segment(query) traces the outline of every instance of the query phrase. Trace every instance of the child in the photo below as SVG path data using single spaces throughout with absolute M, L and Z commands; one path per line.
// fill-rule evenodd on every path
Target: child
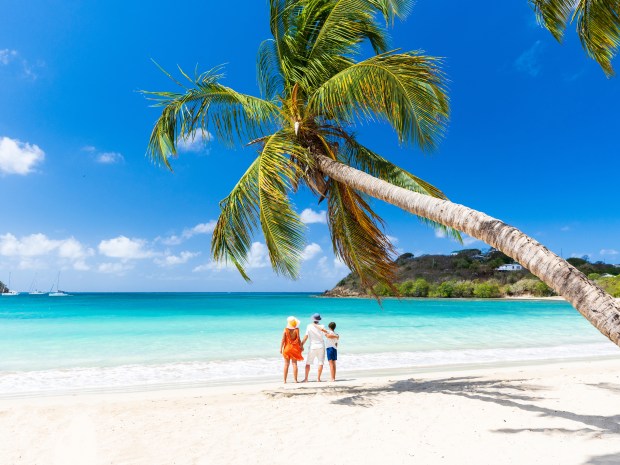
M 327 359 L 329 363 L 331 378 L 331 382 L 335 381 L 336 373 L 337 350 L 339 338 L 338 334 L 333 331 L 336 329 L 336 322 L 330 322 L 328 326 L 330 330 L 325 332 L 326 342 L 326 349 Z

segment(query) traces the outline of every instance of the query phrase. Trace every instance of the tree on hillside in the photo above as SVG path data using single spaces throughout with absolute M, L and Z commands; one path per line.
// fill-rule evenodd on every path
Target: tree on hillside
M 241 94 L 222 84 L 218 68 L 192 78 L 183 73 L 190 84 L 179 92 L 146 92 L 163 109 L 150 137 L 148 155 L 169 167 L 169 156 L 175 156 L 178 142 L 203 131 L 212 132 L 221 141 L 232 145 L 244 141 L 257 148 L 257 157 L 221 205 L 221 212 L 212 239 L 212 254 L 216 261 L 232 262 L 247 280 L 245 268 L 254 233 L 261 228 L 274 271 L 295 279 L 304 245 L 304 227 L 288 196 L 303 184 L 327 203 L 328 220 L 334 251 L 359 277 L 364 288 L 371 289 L 377 284 L 394 290 L 393 246 L 383 231 L 382 221 L 361 194 L 366 194 L 398 206 L 417 215 L 421 220 L 458 238 L 461 230 L 514 258 L 568 300 L 605 335 L 620 345 L 620 304 L 566 262 L 518 230 L 480 212 L 449 202 L 441 191 L 361 144 L 352 130 L 358 122 L 384 119 L 394 128 L 401 143 L 432 149 L 441 137 L 449 116 L 448 100 L 440 60 L 415 52 L 396 52 L 389 49 L 385 28 L 397 17 L 405 17 L 412 2 L 408 0 L 270 0 L 270 24 L 273 38 L 262 42 L 258 54 L 258 74 L 262 97 Z M 359 61 L 361 43 L 368 41 L 376 55 Z

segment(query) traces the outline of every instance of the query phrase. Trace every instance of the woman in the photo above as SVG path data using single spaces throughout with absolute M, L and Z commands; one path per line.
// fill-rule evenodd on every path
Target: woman
M 297 362 L 304 360 L 302 356 L 302 349 L 299 330 L 299 320 L 293 316 L 287 318 L 287 327 L 284 329 L 281 344 L 280 352 L 284 358 L 284 383 L 287 383 L 288 372 L 290 363 L 292 362 L 294 378 L 296 383 L 298 382 L 298 371 Z

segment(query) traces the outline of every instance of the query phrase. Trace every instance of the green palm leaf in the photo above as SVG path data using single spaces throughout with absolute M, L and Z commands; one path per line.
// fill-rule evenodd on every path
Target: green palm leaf
M 183 93 L 142 91 L 159 107 L 163 107 L 161 115 L 156 122 L 152 132 L 147 152 L 154 160 L 161 162 L 170 167 L 168 157 L 176 155 L 177 141 L 190 136 L 197 130 L 213 132 L 220 141 L 233 146 L 237 141 L 264 135 L 273 124 L 279 113 L 279 108 L 275 103 L 240 93 L 218 83 L 222 75 L 217 67 L 192 79 L 183 72 L 184 77 L 190 81 L 191 87 L 187 88 L 175 80 L 178 85 L 184 88 Z
M 292 184 L 297 182 L 298 173 L 294 166 L 291 162 L 289 156 L 293 156 L 298 159 L 307 159 L 305 150 L 295 144 L 291 135 L 284 132 L 279 132 L 266 139 L 259 157 L 258 178 L 258 185 L 260 216 L 260 222 L 269 252 L 272 267 L 276 272 L 294 279 L 298 277 L 299 265 L 304 245 L 304 237 L 305 227 L 292 205 L 287 193 L 292 190 Z
M 211 247 L 214 260 L 220 263 L 232 262 L 246 281 L 251 280 L 244 269 L 247 263 L 247 258 L 251 248 L 253 235 L 258 225 L 260 204 L 259 193 L 259 176 L 260 158 L 257 158 L 251 165 L 227 197 L 220 202 L 221 212 L 212 236 Z
M 248 255 L 251 249 L 253 236 L 259 224 L 264 235 L 272 266 L 275 271 L 290 278 L 296 278 L 299 270 L 299 264 L 304 245 L 304 236 L 305 228 L 288 197 L 292 182 L 296 182 L 299 174 L 288 156 L 294 155 L 297 159 L 306 159 L 305 150 L 295 144 L 290 134 L 280 131 L 260 141 L 263 145 L 256 159 L 226 199 L 220 203 L 221 213 L 212 236 L 212 254 L 216 262 L 232 262 L 247 281 L 249 278 L 245 270 Z
M 412 53 L 392 53 L 375 56 L 356 64 L 337 74 L 323 84 L 309 97 L 308 106 L 310 111 L 336 121 L 373 120 L 378 116 L 387 119 L 394 128 L 401 142 L 414 142 L 424 149 L 433 148 L 442 134 L 449 114 L 448 99 L 445 92 L 443 72 L 439 69 L 439 59 Z
M 329 184 L 328 196 L 328 219 L 334 251 L 350 269 L 359 275 L 362 287 L 372 292 L 373 286 L 378 283 L 383 283 L 398 294 L 393 285 L 396 270 L 393 260 L 395 250 L 387 237 L 380 228 L 383 224 L 381 220 L 360 195 L 351 188 L 332 179 Z
M 620 0 L 529 0 L 536 13 L 540 24 L 547 28 L 558 41 L 562 41 L 567 24 L 576 20 L 577 24 L 577 29 L 582 45 L 589 55 L 596 60 L 603 69 L 607 76 L 612 76 L 614 72 L 611 62 L 620 45 Z

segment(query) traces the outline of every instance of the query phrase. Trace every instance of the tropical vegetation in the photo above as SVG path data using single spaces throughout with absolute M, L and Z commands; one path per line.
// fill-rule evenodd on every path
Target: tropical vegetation
M 262 97 L 239 93 L 221 83 L 222 75 L 219 67 L 192 77 L 181 71 L 186 84 L 178 81 L 180 92 L 146 92 L 162 108 L 149 142 L 148 155 L 169 167 L 169 157 L 175 156 L 178 142 L 208 131 L 230 146 L 243 141 L 257 148 L 257 157 L 221 205 L 221 213 L 211 241 L 214 260 L 232 262 L 247 280 L 245 268 L 254 233 L 262 230 L 274 271 L 295 279 L 304 245 L 304 227 L 289 198 L 303 185 L 327 202 L 328 222 L 335 254 L 359 275 L 364 288 L 371 289 L 378 284 L 394 289 L 395 266 L 391 258 L 395 250 L 382 228 L 383 223 L 363 194 L 384 200 L 417 215 L 421 220 L 458 239 L 461 230 L 512 256 L 568 300 L 605 335 L 620 344 L 620 305 L 576 269 L 521 232 L 483 213 L 449 202 L 439 189 L 395 165 L 359 142 L 352 129 L 363 121 L 386 120 L 394 129 L 400 142 L 432 150 L 442 137 L 450 112 L 441 60 L 413 51 L 403 52 L 390 49 L 386 30 L 396 17 L 405 17 L 413 3 L 409 0 L 270 0 L 270 26 L 273 37 L 261 43 L 258 54 L 258 74 Z M 546 2 L 536 4 L 546 23 L 551 24 Z M 369 43 L 375 54 L 365 59 L 361 56 L 363 43 Z

